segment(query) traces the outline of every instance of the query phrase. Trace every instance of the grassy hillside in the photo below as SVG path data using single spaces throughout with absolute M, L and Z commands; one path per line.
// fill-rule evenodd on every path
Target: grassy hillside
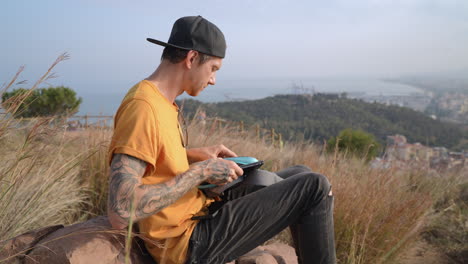
M 361 129 L 374 135 L 381 143 L 385 143 L 386 135 L 401 134 L 406 136 L 410 142 L 418 142 L 431 146 L 443 146 L 453 149 L 459 149 L 467 148 L 468 130 L 458 125 L 447 123 L 432 119 L 421 113 L 410 109 L 396 106 L 389 106 L 377 103 L 367 103 L 361 100 L 350 99 L 336 95 L 324 94 L 318 94 L 313 96 L 305 95 L 279 95 L 258 100 L 235 102 L 226 102 L 205 104 L 194 100 L 187 100 L 183 102 L 185 114 L 192 116 L 200 106 L 205 109 L 208 116 L 215 116 L 231 120 L 243 120 L 247 125 L 257 123 L 266 128 L 274 128 L 277 132 L 282 133 L 285 139 L 300 141 L 304 139 L 322 142 L 333 136 L 337 136 L 340 131 L 346 128 Z
M 257 138 L 254 131 L 238 132 L 237 128 L 226 127 L 215 130 L 210 124 L 192 122 L 188 128 L 191 147 L 223 143 L 240 155 L 254 156 L 265 161 L 264 169 L 275 171 L 296 164 L 304 164 L 327 176 L 331 181 L 336 199 L 334 212 L 337 249 L 339 263 L 410 263 L 399 259 L 424 230 L 432 211 L 431 206 L 449 190 L 457 187 L 460 182 L 466 181 L 466 171 L 446 175 L 442 178 L 429 177 L 429 172 L 423 170 L 413 171 L 403 171 L 395 169 L 379 170 L 369 168 L 364 160 L 352 159 L 339 154 L 323 155 L 318 147 L 309 143 L 288 144 L 280 150 Z M 5 239 L 35 228 L 61 223 L 72 224 L 105 213 L 107 190 L 108 167 L 106 161 L 106 152 L 112 131 L 91 129 L 67 133 L 62 127 L 50 128 L 48 121 L 38 120 L 31 121 L 19 128 L 15 120 L 0 120 L 0 151 L 4 154 L 0 160 L 0 236 Z M 273 239 L 291 243 L 288 230 Z M 443 205 L 438 205 L 437 210 L 451 205 L 451 201 L 445 201 Z M 466 211 L 462 220 L 455 220 L 465 222 Z M 461 247 L 455 240 L 456 247 Z M 464 233 L 457 234 L 463 237 Z

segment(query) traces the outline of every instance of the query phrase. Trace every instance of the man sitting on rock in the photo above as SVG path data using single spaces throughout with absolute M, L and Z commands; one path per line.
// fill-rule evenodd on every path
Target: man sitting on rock
M 184 92 L 195 97 L 208 86 L 215 84 L 217 71 L 221 68 L 226 49 L 224 36 L 217 26 L 200 16 L 178 18 L 174 25 L 168 43 L 153 39 L 146 40 L 165 47 L 161 61 L 154 73 L 131 88 L 123 100 L 115 116 L 115 127 L 109 151 L 109 161 L 111 167 L 108 206 L 108 216 L 112 226 L 118 229 L 125 228 L 131 219 L 138 223 L 140 232 L 150 239 L 145 245 L 157 263 L 224 263 L 233 260 L 266 241 L 287 227 L 291 228 L 299 263 L 335 263 L 334 237 L 331 186 L 326 177 L 312 172 L 304 166 L 295 166 L 274 174 L 262 171 L 248 177 L 246 181 L 237 187 L 225 192 L 215 199 L 209 198 L 197 187 L 203 182 L 220 185 L 232 182 L 244 173 L 236 163 L 222 158 L 237 156 L 234 152 L 222 145 L 200 148 L 187 149 L 184 135 L 178 122 L 180 111 L 174 100 Z

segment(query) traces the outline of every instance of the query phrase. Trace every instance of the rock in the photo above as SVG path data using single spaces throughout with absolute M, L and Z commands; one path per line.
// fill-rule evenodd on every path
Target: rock
M 266 253 L 267 252 L 263 252 L 258 254 L 254 255 L 243 256 L 237 260 L 237 263 L 240 264 L 282 264 L 285 262 L 278 262 L 276 258 L 270 254 Z
M 5 242 L 5 245 L 10 246 L 9 254 L 4 258 L 3 251 L 0 258 L 0 262 L 7 257 L 17 254 L 14 258 L 10 258 L 8 263 L 20 263 L 35 264 L 40 263 L 57 264 L 68 263 L 72 264 L 105 263 L 125 263 L 125 246 L 126 232 L 122 230 L 116 230 L 112 229 L 106 217 L 98 217 L 82 223 L 58 228 L 47 228 L 36 231 L 29 232 Z M 134 238 L 132 242 L 132 246 L 130 254 L 130 263 L 147 264 L 155 262 L 147 251 L 142 240 L 138 238 Z M 24 251 L 25 247 L 30 249 L 25 253 L 18 254 L 18 252 Z M 26 241 L 20 243 L 13 241 Z
M 277 243 L 264 246 L 260 246 L 251 251 L 245 255 L 237 259 L 236 263 L 239 264 L 296 264 L 298 263 L 296 254 L 295 249 L 285 244 Z
M 265 250 L 269 252 L 274 256 L 277 257 L 281 257 L 284 261 L 284 263 L 289 264 L 298 264 L 297 256 L 294 248 L 286 244 L 278 243 L 275 243 L 264 246 Z
M 55 225 L 30 231 L 18 236 L 11 239 L 0 242 L 0 263 L 21 263 L 26 255 L 27 255 L 40 240 L 49 234 L 59 229 L 63 228 L 63 225 Z
M 31 231 L 5 241 L 0 242 L 0 263 L 12 264 L 17 263 L 35 264 L 39 263 L 58 264 L 66 263 L 71 264 L 110 263 L 116 264 L 125 263 L 125 249 L 126 231 L 112 229 L 106 217 L 102 216 L 84 222 L 64 227 L 60 225 L 47 227 Z M 233 262 L 237 264 L 298 264 L 294 248 L 282 243 L 276 243 L 258 247 Z M 132 241 L 132 245 L 130 253 L 130 263 L 137 264 L 154 264 L 155 262 L 147 251 L 142 240 L 136 236 Z

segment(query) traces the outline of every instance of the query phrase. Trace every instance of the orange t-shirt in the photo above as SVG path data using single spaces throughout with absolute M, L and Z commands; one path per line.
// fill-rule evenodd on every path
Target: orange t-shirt
M 114 153 L 121 153 L 133 156 L 146 162 L 148 166 L 142 179 L 142 184 L 156 184 L 164 182 L 189 169 L 186 151 L 182 143 L 177 115 L 179 110 L 176 104 L 167 100 L 153 83 L 144 80 L 132 87 L 123 100 L 115 116 L 114 131 L 109 151 L 109 163 Z M 159 212 L 138 222 L 140 231 L 156 243 L 146 243 L 147 248 L 155 259 L 161 264 L 184 263 L 186 258 L 189 240 L 197 221 L 190 220 L 192 216 L 201 214 L 202 208 L 206 208 L 212 200 L 207 198 L 198 188 L 194 187 L 177 201 Z

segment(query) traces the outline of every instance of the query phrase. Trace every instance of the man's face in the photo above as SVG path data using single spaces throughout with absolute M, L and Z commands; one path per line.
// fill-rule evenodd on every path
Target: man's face
M 210 59 L 206 61 L 202 64 L 199 63 L 199 57 L 197 57 L 193 65 L 190 76 L 190 88 L 185 91 L 192 96 L 196 96 L 200 94 L 200 92 L 204 90 L 208 85 L 214 85 L 216 82 L 216 72 L 221 68 L 222 64 L 222 59 L 215 57 Z

